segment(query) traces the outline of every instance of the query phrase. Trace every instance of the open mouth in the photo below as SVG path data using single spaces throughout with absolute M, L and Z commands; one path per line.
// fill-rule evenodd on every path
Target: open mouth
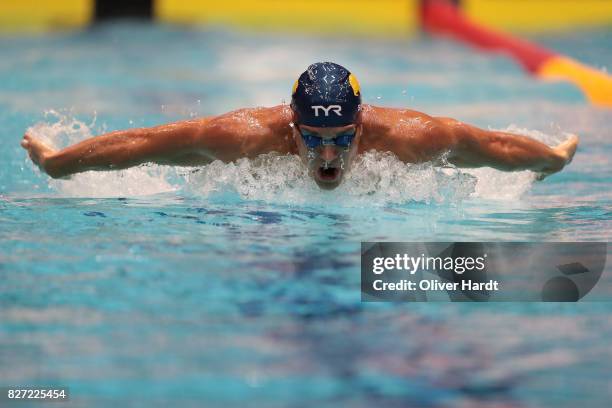
M 318 175 L 318 177 L 321 181 L 330 182 L 336 181 L 339 177 L 340 171 L 338 168 L 332 167 L 323 168 L 325 167 L 319 167 L 317 171 Z

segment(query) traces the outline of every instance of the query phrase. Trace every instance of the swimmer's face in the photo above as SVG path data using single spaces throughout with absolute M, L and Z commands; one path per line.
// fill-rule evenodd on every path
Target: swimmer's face
M 357 152 L 358 143 L 361 136 L 362 128 L 360 124 L 353 124 L 341 127 L 315 127 L 304 125 L 294 124 L 293 129 L 293 134 L 298 148 L 299 154 L 302 160 L 308 168 L 309 173 L 314 179 L 318 186 L 323 189 L 335 189 L 341 182 L 345 173 L 349 168 Z M 320 137 L 324 143 L 314 148 L 309 147 L 302 136 L 311 137 Z M 355 135 L 351 143 L 347 146 L 335 145 L 334 141 L 346 140 L 353 132 Z M 339 136 L 341 138 L 333 140 Z

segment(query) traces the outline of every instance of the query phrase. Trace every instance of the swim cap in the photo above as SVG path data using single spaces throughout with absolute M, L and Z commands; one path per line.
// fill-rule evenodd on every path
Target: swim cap
M 331 62 L 323 62 L 310 65 L 300 76 L 293 86 L 291 107 L 298 115 L 297 123 L 317 127 L 337 127 L 349 125 L 355 122 L 361 99 L 360 88 L 357 79 L 346 68 Z

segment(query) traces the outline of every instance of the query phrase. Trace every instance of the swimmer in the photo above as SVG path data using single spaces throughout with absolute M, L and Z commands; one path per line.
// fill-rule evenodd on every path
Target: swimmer
M 312 64 L 294 83 L 290 106 L 282 105 L 273 107 L 241 109 L 221 115 L 177 122 L 149 128 L 140 128 L 117 131 L 93 137 L 58 151 L 26 133 L 21 144 L 35 164 L 52 178 L 62 178 L 76 173 L 93 170 L 119 170 L 146 163 L 183 166 L 205 165 L 217 159 L 228 163 L 243 157 L 251 158 L 270 152 L 299 155 L 316 183 L 323 189 L 334 189 L 339 185 L 357 155 L 372 149 L 392 153 L 405 163 L 435 162 L 442 165 L 445 161 L 458 167 L 470 168 L 487 166 L 506 171 L 533 170 L 541 179 L 560 170 L 573 159 L 579 139 L 573 135 L 556 147 L 551 147 L 528 137 L 504 132 L 483 130 L 450 118 L 430 116 L 413 110 L 382 107 L 362 104 L 360 86 L 355 76 L 342 66 L 329 62 Z

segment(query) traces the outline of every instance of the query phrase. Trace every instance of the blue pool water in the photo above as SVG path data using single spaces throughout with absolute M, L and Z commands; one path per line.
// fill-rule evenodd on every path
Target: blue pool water
M 462 406 L 545 407 L 605 407 L 612 398 L 611 303 L 549 304 L 368 304 L 359 302 L 359 252 L 361 241 L 609 241 L 611 233 L 612 173 L 610 168 L 612 111 L 588 107 L 579 91 L 569 84 L 534 82 L 505 57 L 484 55 L 445 41 L 426 39 L 386 41 L 280 37 L 123 24 L 77 33 L 38 37 L 4 37 L 0 43 L 0 351 L 0 386 L 53 385 L 70 387 L 73 406 L 237 406 Z M 583 137 L 574 162 L 563 172 L 537 183 L 529 172 L 507 174 L 488 169 L 469 171 L 404 165 L 387 155 L 366 154 L 357 164 L 345 184 L 331 193 L 318 190 L 295 158 L 271 156 L 229 164 L 217 162 L 200 169 L 148 166 L 115 173 L 85 173 L 68 180 L 50 180 L 31 165 L 18 143 L 25 130 L 59 147 L 101 132 L 219 113 L 244 106 L 286 103 L 294 79 L 311 61 L 332 60 L 349 67 L 360 79 L 366 103 L 409 107 L 438 115 L 451 116 L 484 127 L 520 131 L 551 144 L 564 140 L 564 131 Z M 539 38 L 542 43 L 601 68 L 612 67 L 612 36 L 609 31 Z M 611 287 L 605 275 L 600 287 Z

